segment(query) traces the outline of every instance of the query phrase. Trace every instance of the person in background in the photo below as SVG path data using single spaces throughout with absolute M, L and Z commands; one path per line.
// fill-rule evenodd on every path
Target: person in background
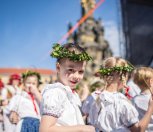
M 10 100 L 15 94 L 19 92 L 20 94 L 21 90 L 20 86 L 21 84 L 21 76 L 20 75 L 15 73 L 15 74 L 10 75 L 9 81 L 7 86 L 6 84 L 5 87 L 2 92 L 2 97 L 3 99 L 7 99 Z
M 21 76 L 19 74 L 15 73 L 10 75 L 8 84 L 4 86 L 3 90 L 2 91 L 2 97 L 4 101 L 5 99 L 5 103 L 7 100 L 7 103 L 5 107 L 3 109 L 3 114 L 4 122 L 5 132 L 9 132 L 14 130 L 16 126 L 16 125 L 11 123 L 9 119 L 10 112 L 8 106 L 8 104 L 12 97 L 18 93 L 22 93 L 20 92 L 22 91 L 20 87 L 21 83 Z
M 90 92 L 89 90 L 89 86 L 88 86 L 86 78 L 84 76 L 84 80 L 83 80 L 76 86 L 76 90 L 75 90 L 78 94 L 80 98 L 81 102 L 85 102 L 84 101 L 88 96 Z
M 8 102 L 4 97 L 3 99 L 2 92 L 5 86 L 4 83 L 3 84 L 1 77 L 0 80 L 0 107 L 6 106 L 8 103 Z
M 135 84 L 141 89 L 141 93 L 140 94 L 135 96 L 132 100 L 133 103 L 139 114 L 139 120 L 143 118 L 144 117 L 146 112 L 147 112 L 149 100 L 150 100 L 150 97 L 152 97 L 153 91 L 153 69 L 149 67 L 141 67 L 137 68 L 134 74 L 133 79 Z M 153 130 L 153 114 L 152 116 L 147 129 L 145 130 L 148 132 L 152 132 Z
M 140 94 L 141 92 L 141 88 L 140 90 L 139 86 L 134 83 L 133 78 L 135 71 L 134 69 L 132 73 L 131 73 L 127 82 L 127 86 L 129 87 L 129 94 L 132 98 L 135 97 L 135 96 Z
M 41 94 L 38 89 L 38 87 L 40 83 L 41 78 L 40 74 L 34 71 L 28 71 L 22 74 L 23 81 L 23 85 L 24 89 L 21 93 L 15 95 L 10 101 L 9 105 L 9 109 L 11 112 L 10 117 L 9 117 L 11 122 L 15 124 L 17 124 L 15 130 L 15 132 L 37 132 L 39 131 L 40 115 L 40 110 L 39 105 L 42 98 L 41 99 Z

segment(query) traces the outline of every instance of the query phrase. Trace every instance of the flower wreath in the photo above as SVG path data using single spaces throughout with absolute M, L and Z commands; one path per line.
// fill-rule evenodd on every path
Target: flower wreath
M 40 82 L 41 78 L 41 77 L 39 73 L 37 72 L 32 71 L 28 71 L 24 73 L 22 73 L 22 77 L 24 81 L 27 77 L 35 75 L 33 76 L 36 76 L 38 79 L 38 83 L 41 84 L 41 80 Z
M 134 69 L 134 67 L 130 65 L 126 66 L 117 66 L 110 68 L 103 68 L 103 67 L 99 69 L 99 72 L 98 70 L 97 75 L 101 74 L 99 75 L 104 76 L 109 75 L 107 76 L 111 75 L 111 73 L 115 71 L 123 73 L 123 74 L 128 72 L 132 72 Z
M 53 50 L 51 54 L 49 55 L 55 58 L 61 59 L 62 58 L 68 58 L 73 61 L 87 61 L 92 60 L 92 57 L 90 56 L 85 52 L 78 54 L 75 53 L 75 51 L 70 51 L 59 44 L 57 43 L 53 46 Z

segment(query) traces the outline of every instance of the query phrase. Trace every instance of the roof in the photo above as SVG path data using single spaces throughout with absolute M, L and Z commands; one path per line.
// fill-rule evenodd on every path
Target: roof
M 0 68 L 0 74 L 14 74 L 12 73 L 23 74 L 21 73 L 28 71 L 26 70 L 30 70 L 38 72 L 41 74 L 47 75 L 51 75 L 56 74 L 56 71 L 48 69 L 40 69 L 36 68 L 38 69 L 34 68 Z

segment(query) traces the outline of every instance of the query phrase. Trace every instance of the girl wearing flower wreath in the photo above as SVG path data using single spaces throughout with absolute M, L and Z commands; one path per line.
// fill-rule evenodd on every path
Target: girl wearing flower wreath
M 68 44 L 63 45 L 55 44 L 52 51 L 51 56 L 57 58 L 57 62 L 56 65 L 58 81 L 55 83 L 46 85 L 43 92 L 42 93 L 42 97 L 43 97 L 41 106 L 42 110 L 42 116 L 40 126 L 40 132 L 91 132 L 95 132 L 95 130 L 93 126 L 84 125 L 84 123 L 79 107 L 81 104 L 79 97 L 75 91 L 76 85 L 82 80 L 85 70 L 86 64 L 88 60 L 91 60 L 91 57 L 87 54 L 83 48 L 82 48 L 77 44 L 68 43 Z
M 128 73 L 132 71 L 134 68 L 125 60 L 121 58 L 115 57 L 108 57 L 103 63 L 102 68 L 95 75 L 99 76 L 105 80 L 106 84 L 105 90 L 101 93 L 97 102 L 95 105 L 95 118 L 94 116 L 95 121 L 95 125 L 100 131 L 109 132 L 127 132 L 131 131 L 135 132 L 138 131 L 138 132 L 142 131 L 144 132 L 147 127 L 153 112 L 153 103 L 152 99 L 150 99 L 149 104 L 147 111 L 144 116 L 140 121 L 138 118 L 138 113 L 136 109 L 130 102 L 127 97 L 120 92 L 121 90 L 124 86 L 127 79 Z
M 31 71 L 27 71 L 27 72 L 22 74 L 24 91 L 23 91 L 19 94 L 17 94 L 11 99 L 9 104 L 9 108 L 11 112 L 10 116 L 10 120 L 13 124 L 17 124 L 16 127 L 15 132 L 37 132 L 39 131 L 40 117 L 40 113 L 39 104 L 41 100 L 41 95 L 39 91 L 38 92 L 38 87 L 41 79 L 39 73 Z
M 135 84 L 137 84 L 140 89 L 141 89 L 141 93 L 133 98 L 132 101 L 137 110 L 139 114 L 139 119 L 143 118 L 148 108 L 148 103 L 151 96 L 153 92 L 153 69 L 149 67 L 141 67 L 137 68 L 134 74 L 134 77 L 133 77 Z M 146 131 L 148 132 L 152 132 L 153 130 L 153 116 L 152 114 L 150 122 Z

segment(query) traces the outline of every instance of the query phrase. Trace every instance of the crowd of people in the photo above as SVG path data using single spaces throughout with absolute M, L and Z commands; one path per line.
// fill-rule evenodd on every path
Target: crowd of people
M 126 60 L 120 57 L 109 57 L 102 61 L 101 68 L 95 73 L 89 86 L 90 94 L 83 100 L 81 100 L 76 89 L 82 80 L 85 72 L 88 61 L 92 61 L 92 57 L 77 43 L 68 43 L 64 45 L 54 44 L 51 56 L 57 59 L 56 66 L 57 76 L 57 80 L 51 84 L 45 84 L 40 92 L 39 86 L 41 83 L 41 75 L 35 71 L 27 71 L 21 75 L 15 74 L 11 75 L 7 85 L 3 83 L 0 78 L 0 131 L 3 132 L 131 132 L 153 132 L 153 126 L 153 69 L 150 67 L 141 66 L 135 67 Z

